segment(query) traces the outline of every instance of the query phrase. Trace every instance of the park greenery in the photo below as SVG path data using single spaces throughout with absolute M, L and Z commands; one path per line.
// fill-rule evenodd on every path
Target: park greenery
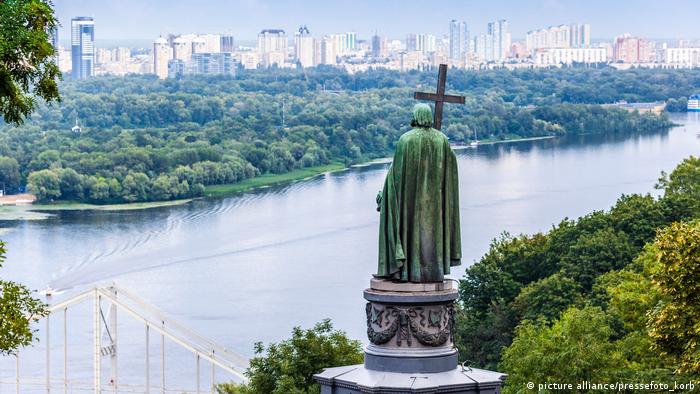
M 42 201 L 63 200 L 103 204 L 177 199 L 208 195 L 215 185 L 229 185 L 262 175 L 279 175 L 302 169 L 318 172 L 330 165 L 341 166 L 390 155 L 400 134 L 408 130 L 414 91 L 435 89 L 435 71 L 401 73 L 387 70 L 375 70 L 353 74 L 331 67 L 319 67 L 307 70 L 240 70 L 236 77 L 200 77 L 160 80 L 152 76 L 100 77 L 82 81 L 67 81 L 61 84 L 62 102 L 57 105 L 43 105 L 23 126 L 0 125 L 0 181 L 10 193 L 20 190 L 24 185 Z M 683 107 L 679 104 L 700 84 L 700 77 L 685 70 L 630 70 L 572 68 L 516 71 L 498 70 L 474 71 L 450 70 L 447 91 L 467 95 L 466 105 L 447 105 L 443 130 L 454 143 L 467 143 L 476 135 L 481 141 L 588 133 L 649 133 L 671 126 L 665 115 L 640 114 L 596 105 L 621 100 L 634 101 L 669 100 L 671 110 Z M 71 131 L 78 121 L 80 132 Z
M 0 2 L 0 113 L 6 122 L 20 125 L 33 112 L 37 105 L 37 97 L 50 102 L 59 99 L 57 83 L 60 73 L 55 61 L 55 50 L 49 39 L 49 32 L 59 26 L 49 0 L 7 0 Z
M 32 292 L 23 285 L 13 282 L 0 279 L 0 356 L 11 354 L 15 354 L 19 348 L 30 345 L 35 340 L 34 331 L 31 324 L 47 314 L 44 304 L 38 300 L 32 297 Z M 1 269 L 5 259 L 5 244 L 0 240 L 0 267 Z
M 656 186 L 662 193 L 658 198 L 648 194 L 623 195 L 610 210 L 594 212 L 575 220 L 566 219 L 545 233 L 514 236 L 505 234 L 494 240 L 489 251 L 467 271 L 460 283 L 460 295 L 456 317 L 456 341 L 465 365 L 508 373 L 504 393 L 529 393 L 528 382 L 555 382 L 576 384 L 581 382 L 630 384 L 620 392 L 648 392 L 653 390 L 638 385 L 653 382 L 667 384 L 697 382 L 700 377 L 700 302 L 700 158 L 691 156 L 678 165 L 670 174 L 663 173 Z M 246 385 L 224 384 L 216 387 L 221 394 L 294 393 L 318 393 L 320 388 L 311 378 L 325 368 L 360 363 L 362 359 L 360 343 L 349 339 L 326 320 L 310 330 L 294 329 L 291 338 L 265 348 L 259 342 L 247 373 L 251 383 Z M 574 390 L 563 392 L 603 392 L 607 390 Z
M 54 49 L 49 39 L 49 32 L 58 26 L 50 2 L 43 0 L 0 0 L 0 119 L 10 124 L 19 125 L 36 109 L 38 98 L 48 101 L 58 100 L 57 80 L 59 73 L 54 56 Z M 16 354 L 19 349 L 33 343 L 36 338 L 32 323 L 47 314 L 46 305 L 33 297 L 32 292 L 24 285 L 14 282 L 0 279 L 0 355 Z M 20 181 L 20 170 L 15 159 L 5 156 L 0 158 L 0 182 L 15 184 Z M 0 240 L 0 269 L 5 261 L 5 244 Z
M 546 233 L 513 236 L 505 233 L 493 242 L 489 251 L 467 271 L 460 285 L 460 309 L 457 319 L 458 346 L 461 354 L 471 365 L 499 370 L 509 374 L 505 392 L 528 392 L 527 382 L 624 382 L 628 383 L 688 381 L 700 377 L 700 304 L 698 300 L 700 287 L 700 158 L 690 156 L 669 174 L 662 174 L 657 186 L 663 193 L 658 198 L 651 195 L 623 195 L 610 210 L 593 212 L 576 220 L 565 219 Z
M 217 385 L 217 391 L 221 394 L 285 394 L 289 393 L 304 394 L 320 393 L 320 387 L 313 379 L 313 375 L 320 372 L 326 367 L 358 364 L 363 362 L 363 355 L 360 341 L 348 339 L 347 335 L 342 331 L 334 330 L 330 320 L 325 320 L 316 324 L 314 328 L 305 330 L 298 327 L 293 328 L 291 338 L 277 343 L 273 343 L 265 347 L 260 343 L 256 343 L 255 348 L 256 355 L 251 361 L 246 373 L 249 380 L 248 384 L 237 384 L 233 383 Z

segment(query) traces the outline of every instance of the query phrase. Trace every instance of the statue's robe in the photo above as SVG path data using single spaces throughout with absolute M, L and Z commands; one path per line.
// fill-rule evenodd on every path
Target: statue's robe
M 458 176 L 456 158 L 444 134 L 432 128 L 415 128 L 401 136 L 381 194 L 377 200 L 381 212 L 380 223 L 378 268 L 377 277 L 394 280 L 426 283 L 442 281 L 445 274 L 450 274 L 450 267 L 460 265 L 461 251 L 458 186 Z

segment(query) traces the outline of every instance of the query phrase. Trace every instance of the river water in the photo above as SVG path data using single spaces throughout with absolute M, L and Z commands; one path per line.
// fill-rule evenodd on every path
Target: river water
M 0 222 L 0 237 L 7 243 L 7 262 L 1 270 L 2 277 L 19 281 L 39 290 L 49 284 L 54 288 L 67 290 L 57 300 L 74 292 L 114 281 L 205 336 L 245 356 L 252 357 L 254 341 L 277 341 L 288 336 L 293 325 L 308 327 L 327 317 L 354 338 L 365 339 L 364 301 L 361 294 L 375 268 L 378 219 L 374 201 L 389 165 L 375 164 L 330 174 L 281 187 L 269 188 L 229 198 L 197 200 L 184 205 L 136 211 L 67 211 L 39 221 Z M 463 265 L 453 270 L 451 277 L 456 279 L 487 250 L 491 240 L 505 230 L 513 234 L 545 231 L 565 217 L 574 218 L 596 210 L 609 208 L 622 193 L 657 193 L 653 187 L 662 170 L 671 171 L 682 159 L 700 150 L 700 120 L 696 114 L 673 115 L 672 120 L 682 125 L 671 130 L 642 136 L 610 136 L 592 135 L 481 146 L 457 150 L 460 181 Z M 122 380 L 142 381 L 138 340 L 134 339 L 133 354 L 126 354 L 127 346 L 121 347 L 120 366 Z M 168 382 L 191 383 L 193 359 L 173 349 L 175 361 L 168 365 Z M 42 342 L 22 357 L 22 374 L 41 376 L 44 366 Z M 71 339 L 79 343 L 93 326 L 87 310 L 76 313 Z M 70 362 L 71 376 L 89 377 L 90 355 L 74 352 Z M 0 358 L 0 380 L 14 378 L 14 359 Z M 125 324 L 119 335 L 142 338 L 142 326 Z M 59 330 L 53 344 L 60 355 L 61 335 Z M 158 360 L 154 361 L 152 380 L 157 380 Z M 62 377 L 62 367 L 56 366 L 53 373 Z

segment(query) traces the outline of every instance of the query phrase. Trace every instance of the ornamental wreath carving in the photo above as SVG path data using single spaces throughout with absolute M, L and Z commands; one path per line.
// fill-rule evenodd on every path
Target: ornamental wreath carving
M 386 306 L 367 302 L 366 308 L 367 320 L 367 334 L 370 342 L 376 345 L 384 344 L 395 338 L 397 346 L 403 346 L 404 341 L 411 348 L 413 337 L 424 346 L 438 347 L 443 345 L 449 340 L 454 342 L 454 305 L 445 305 L 426 307 L 405 307 L 390 305 Z

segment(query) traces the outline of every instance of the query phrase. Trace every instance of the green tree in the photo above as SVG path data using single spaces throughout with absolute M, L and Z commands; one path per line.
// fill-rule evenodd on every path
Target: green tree
M 618 367 L 616 373 L 620 378 L 631 382 L 646 381 L 670 381 L 674 379 L 673 373 L 674 369 L 673 362 L 667 357 L 661 357 L 658 352 L 653 350 L 653 340 L 649 333 L 649 318 L 663 297 L 657 285 L 653 283 L 651 277 L 653 272 L 658 269 L 657 250 L 649 243 L 631 265 L 622 270 L 610 272 L 598 278 L 596 285 L 604 288 L 607 300 L 604 304 L 611 326 L 615 329 L 617 338 L 616 345 L 625 360 L 625 364 Z M 674 377 L 678 380 L 679 376 Z
M 49 41 L 48 32 L 58 26 L 50 2 L 42 0 L 0 0 L 0 111 L 5 122 L 19 124 L 34 110 L 37 96 L 48 101 L 60 99 L 56 81 L 60 74 L 54 60 L 55 50 Z M 35 338 L 30 324 L 47 313 L 45 305 L 31 296 L 31 292 L 25 286 L 9 281 L 0 280 L 0 355 L 12 354 L 19 348 L 31 344 Z M 58 176 L 50 172 L 37 175 L 33 178 L 33 188 L 44 198 L 60 196 Z M 16 163 L 6 159 L 0 162 L 0 176 L 7 182 L 17 184 Z M 0 268 L 5 258 L 4 243 L 0 242 Z
M 678 222 L 661 231 L 654 244 L 657 250 L 658 268 L 652 274 L 652 278 L 665 298 L 651 313 L 650 334 L 654 341 L 655 348 L 663 355 L 673 358 L 677 362 L 679 372 L 686 373 L 700 374 L 700 222 L 695 221 L 691 223 Z
M 505 350 L 501 366 L 503 371 L 509 374 L 503 393 L 529 393 L 534 392 L 526 386 L 528 382 L 538 383 L 553 382 L 575 384 L 582 381 L 597 382 L 604 382 L 611 378 L 610 371 L 621 366 L 621 357 L 610 340 L 613 331 L 607 323 L 605 313 L 598 307 L 586 307 L 582 309 L 571 308 L 563 313 L 561 319 L 548 326 L 544 320 L 535 322 L 526 320 L 516 329 L 516 336 L 511 346 Z M 553 392 L 545 389 L 538 392 Z
M 649 194 L 645 195 L 634 194 L 632 195 L 624 195 L 620 197 L 610 212 L 611 219 L 615 229 L 624 232 L 636 247 L 640 248 L 654 239 L 657 229 L 667 224 L 662 205 L 660 204 Z
M 532 283 L 521 289 L 519 294 L 513 302 L 514 307 L 518 312 L 520 318 L 534 321 L 540 318 L 550 321 L 557 319 L 562 312 L 577 302 L 581 297 L 581 286 L 573 279 L 566 276 L 562 271 Z
M 43 201 L 51 199 L 61 197 L 60 178 L 54 171 L 47 169 L 42 170 L 31 173 L 28 178 L 28 187 L 30 192 L 36 195 L 38 199 Z
M 38 300 L 32 297 L 32 292 L 24 286 L 13 282 L 0 279 L 0 356 L 4 355 L 13 354 L 20 348 L 30 345 L 35 339 L 35 330 L 32 329 L 31 324 L 47 314 L 44 304 Z M 5 259 L 5 244 L 0 240 L 0 269 Z
M 476 313 L 460 308 L 456 309 L 455 341 L 461 359 L 469 365 L 492 370 L 496 370 L 501 359 L 502 351 L 511 344 L 514 334 L 514 330 L 517 324 L 516 313 L 510 305 L 500 301 L 494 301 L 486 312 Z
M 71 168 L 61 169 L 59 171 L 60 185 L 61 197 L 65 199 L 80 200 L 84 197 L 84 184 L 83 176 L 81 175 Z
M 321 372 L 324 368 L 362 363 L 364 357 L 360 341 L 349 339 L 343 331 L 334 330 L 331 321 L 327 319 L 319 323 L 312 329 L 303 330 L 299 326 L 293 329 L 291 338 L 278 343 L 272 343 L 265 348 L 261 343 L 257 343 L 255 351 L 257 356 L 251 359 L 249 368 L 246 373 L 250 380 L 249 385 L 244 387 L 234 385 L 218 386 L 219 392 L 228 394 L 241 393 L 268 394 L 305 393 L 320 393 L 320 387 L 313 379 L 314 374 Z
M 656 186 L 659 189 L 664 190 L 664 195 L 661 201 L 665 216 L 670 221 L 676 221 L 686 217 L 697 217 L 700 210 L 700 157 L 691 156 L 682 161 L 670 174 L 663 172 Z
M 565 274 L 570 276 L 581 285 L 583 291 L 589 291 L 598 276 L 609 271 L 622 268 L 632 261 L 635 255 L 635 250 L 626 233 L 606 227 L 581 236 L 570 246 L 568 252 L 562 259 Z
M 107 179 L 100 177 L 90 179 L 88 187 L 89 198 L 95 201 L 102 201 L 110 199 L 110 186 Z
M 657 183 L 657 188 L 663 189 L 666 194 L 685 194 L 696 198 L 700 198 L 700 157 L 690 156 L 682 161 L 670 174 L 663 172 Z
M 146 174 L 140 173 L 134 173 L 130 172 L 124 179 L 122 183 L 122 191 L 124 200 L 129 202 L 144 201 L 148 199 L 150 184 L 150 180 Z
M 6 122 L 20 124 L 35 109 L 37 97 L 50 101 L 60 99 L 56 79 L 61 76 L 55 61 L 55 49 L 50 41 L 50 32 L 58 26 L 51 3 L 46 0 L 6 0 L 0 2 L 0 111 Z
M 15 158 L 3 156 L 0 156 L 0 191 L 3 186 L 8 193 L 12 192 L 17 189 L 20 185 L 21 180 L 21 176 L 19 168 L 19 164 Z

